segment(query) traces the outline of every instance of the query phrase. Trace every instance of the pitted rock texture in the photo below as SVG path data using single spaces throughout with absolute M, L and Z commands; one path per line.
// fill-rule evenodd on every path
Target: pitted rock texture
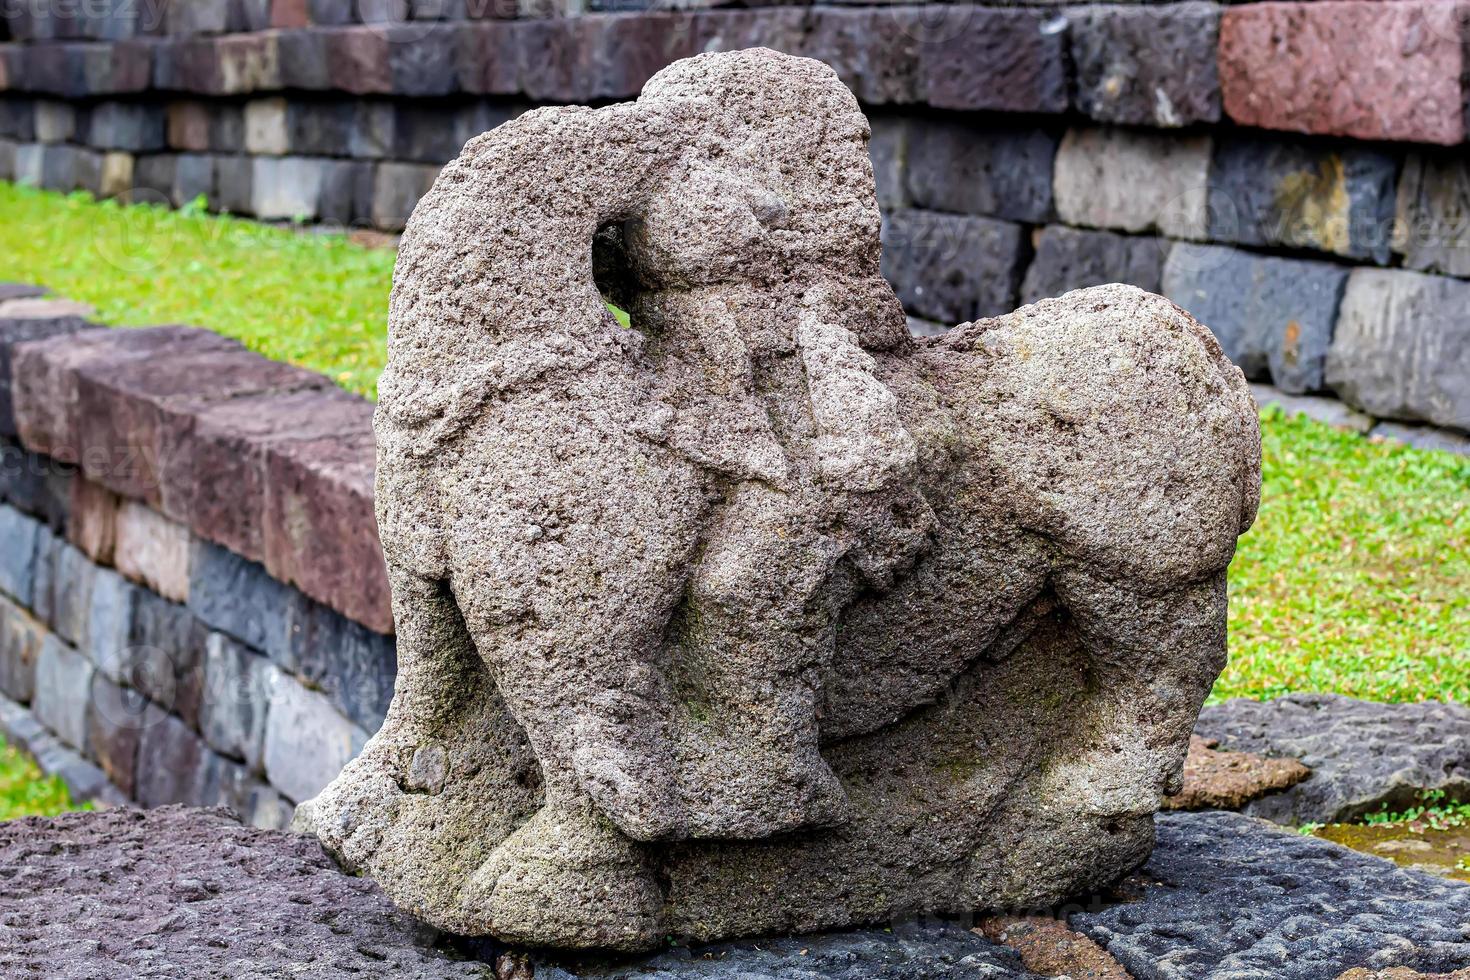
M 1432 974 L 1470 967 L 1470 885 L 1401 869 L 1394 864 L 1237 813 L 1160 814 L 1157 846 L 1149 862 L 1124 886 L 1136 891 L 1132 900 L 1071 916 L 1068 924 L 1102 944 L 1138 980 L 1330 980 L 1355 967 L 1406 967 Z
M 1184 767 L 1183 790 L 1165 801 L 1165 808 L 1179 810 L 1226 809 L 1235 810 L 1260 797 L 1289 788 L 1308 778 L 1312 771 L 1295 759 L 1269 758 L 1255 753 L 1220 751 L 1216 740 L 1192 736 Z
M 1415 801 L 1422 790 L 1443 789 L 1451 798 L 1470 798 L 1470 708 L 1455 703 L 1383 704 L 1328 694 L 1294 694 L 1268 701 L 1235 699 L 1203 709 L 1197 730 L 1201 736 L 1219 741 L 1221 748 L 1298 759 L 1313 771 L 1310 778 L 1284 791 L 1247 803 L 1243 812 L 1288 825 L 1346 822 L 1386 805 L 1396 809 Z
M 958 924 L 934 923 L 897 925 L 890 931 L 876 930 L 748 941 L 673 951 L 636 963 L 567 972 L 543 965 L 537 966 L 534 975 L 539 980 L 569 980 L 573 977 L 595 980 L 1036 980 L 1045 975 L 1026 970 L 1017 952 L 991 942 Z
M 1154 809 L 1176 787 L 1196 713 L 1225 659 L 1225 569 L 1259 499 L 1259 429 L 1248 387 L 1206 330 L 1171 302 L 1127 286 L 1096 287 L 917 341 L 879 267 L 879 223 L 864 115 L 826 65 L 759 49 L 689 58 L 658 73 L 635 104 L 533 110 L 470 142 L 413 214 L 398 256 L 378 414 L 377 517 L 392 585 L 400 671 L 384 727 L 297 821 L 409 911 L 448 931 L 567 948 L 645 949 L 669 937 L 697 941 L 890 921 L 904 914 L 1045 905 L 1112 880 L 1148 855 Z M 604 296 L 631 314 L 626 329 L 606 310 Z
M 87 980 L 110 977 L 330 978 L 352 975 L 405 977 L 420 980 L 488 977 L 485 964 L 454 961 L 431 946 L 432 932 L 397 910 L 371 881 L 345 876 L 310 837 L 246 828 L 225 811 L 170 806 L 147 811 L 122 809 L 0 822 L 0 973 L 10 979 Z

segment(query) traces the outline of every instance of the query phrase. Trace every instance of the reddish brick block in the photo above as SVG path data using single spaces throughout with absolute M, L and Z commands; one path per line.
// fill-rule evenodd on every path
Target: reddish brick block
M 263 561 L 267 454 L 272 448 L 294 441 L 311 441 L 334 438 L 361 438 L 371 432 L 372 403 L 333 388 L 233 399 L 211 405 L 199 413 L 181 465 L 164 481 L 164 510 L 175 513 L 199 535 L 253 561 Z
M 1069 103 L 1065 51 L 1065 24 L 1048 11 L 946 5 L 897 8 L 891 12 L 900 35 L 917 40 L 919 47 L 919 97 L 935 108 L 1047 113 L 1065 113 Z
M 13 350 L 19 343 L 75 333 L 92 327 L 71 305 L 43 299 L 21 299 L 0 303 L 0 436 L 12 438 L 18 435 L 13 407 L 12 364 Z
M 283 443 L 266 452 L 266 507 L 264 525 L 265 566 L 274 578 L 296 585 L 303 593 L 377 632 L 392 633 L 393 625 L 387 576 L 375 519 L 374 490 L 375 450 L 370 429 L 359 435 Z
M 82 448 L 81 463 L 84 473 L 123 496 L 158 506 L 179 520 L 185 516 L 165 508 L 162 487 L 178 483 L 177 468 L 189 465 L 188 443 L 199 412 L 211 403 L 254 394 L 326 387 L 330 383 L 322 376 L 254 354 L 233 341 L 199 329 L 188 343 L 178 343 L 168 357 L 118 362 L 96 361 L 78 369 L 77 398 L 78 430 Z
M 1252 3 L 1227 9 L 1221 22 L 1219 65 L 1225 112 L 1239 124 L 1277 130 L 1340 135 L 1366 139 L 1456 144 L 1466 140 L 1467 5 L 1436 0 L 1405 0 L 1388 4 L 1372 0 Z
M 324 32 L 328 77 L 331 89 L 355 94 L 389 93 L 393 91 L 393 81 L 389 55 L 389 43 L 381 29 L 365 26 L 337 28 Z
M 310 26 L 311 22 L 307 0 L 271 0 L 270 9 L 270 25 L 274 28 L 304 28 Z

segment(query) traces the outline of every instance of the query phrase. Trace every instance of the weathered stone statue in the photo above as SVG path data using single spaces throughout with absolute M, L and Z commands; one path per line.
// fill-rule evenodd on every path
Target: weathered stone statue
M 906 913 L 1043 905 L 1108 881 L 1146 858 L 1159 799 L 1176 788 L 1196 713 L 1225 659 L 1225 568 L 1258 503 L 1260 436 L 1247 386 L 1205 329 L 1168 301 L 1122 285 L 1085 290 L 920 342 L 879 273 L 879 225 L 864 115 L 834 72 L 817 62 L 754 50 L 695 57 L 662 70 L 631 105 L 536 110 L 470 142 L 419 206 L 402 241 L 391 304 L 389 360 L 378 405 L 378 521 L 393 585 L 400 662 L 397 693 L 383 731 L 298 820 L 343 860 L 378 880 L 398 904 L 445 930 L 544 945 L 640 949 L 671 936 L 698 939 L 879 921 Z M 630 312 L 631 329 L 618 325 L 603 296 Z

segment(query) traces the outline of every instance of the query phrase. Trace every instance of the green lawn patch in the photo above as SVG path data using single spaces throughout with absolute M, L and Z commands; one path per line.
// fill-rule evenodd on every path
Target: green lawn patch
M 1231 662 L 1212 696 L 1269 697 L 1292 691 L 1331 691 L 1381 701 L 1470 700 L 1470 459 L 1368 440 L 1274 410 L 1263 415 L 1264 485 L 1260 515 L 1231 566 Z M 121 325 L 191 323 L 235 337 L 259 352 L 324 372 L 349 389 L 371 396 L 385 356 L 385 315 L 394 253 L 358 247 L 340 236 L 311 235 L 198 212 L 124 207 L 0 184 L 0 280 L 42 283 L 62 295 L 94 304 L 104 321 Z
M 58 777 L 45 777 L 27 756 L 0 739 L 0 821 L 31 815 L 49 816 L 73 809 L 91 809 L 90 803 L 79 808 L 73 803 L 65 786 Z

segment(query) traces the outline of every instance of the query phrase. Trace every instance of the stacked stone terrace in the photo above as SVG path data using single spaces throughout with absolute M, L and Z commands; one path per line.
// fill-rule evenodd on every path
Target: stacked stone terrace
M 386 578 L 373 518 L 371 404 L 341 391 L 319 375 L 267 360 L 210 332 L 182 326 L 115 331 L 88 323 L 73 304 L 23 297 L 32 290 L 0 289 L 0 734 L 24 746 L 83 798 L 228 805 L 259 826 L 284 826 L 295 803 L 316 795 L 381 724 L 393 688 L 395 661 Z
M 0 179 L 181 205 L 203 195 L 211 208 L 257 217 L 396 230 L 463 141 L 536 104 L 627 100 L 658 67 L 699 51 L 764 45 L 825 60 L 851 85 L 874 122 L 873 155 L 886 221 L 887 272 L 922 333 L 1082 286 L 1117 280 L 1164 292 L 1208 324 L 1251 377 L 1288 394 L 1335 393 L 1357 427 L 1464 450 L 1470 414 L 1470 157 L 1466 156 L 1468 4 L 1450 0 L 1062 5 L 803 5 L 673 11 L 645 9 L 648 0 L 594 0 L 571 9 L 539 0 L 18 0 L 7 7 L 10 42 L 0 44 Z

